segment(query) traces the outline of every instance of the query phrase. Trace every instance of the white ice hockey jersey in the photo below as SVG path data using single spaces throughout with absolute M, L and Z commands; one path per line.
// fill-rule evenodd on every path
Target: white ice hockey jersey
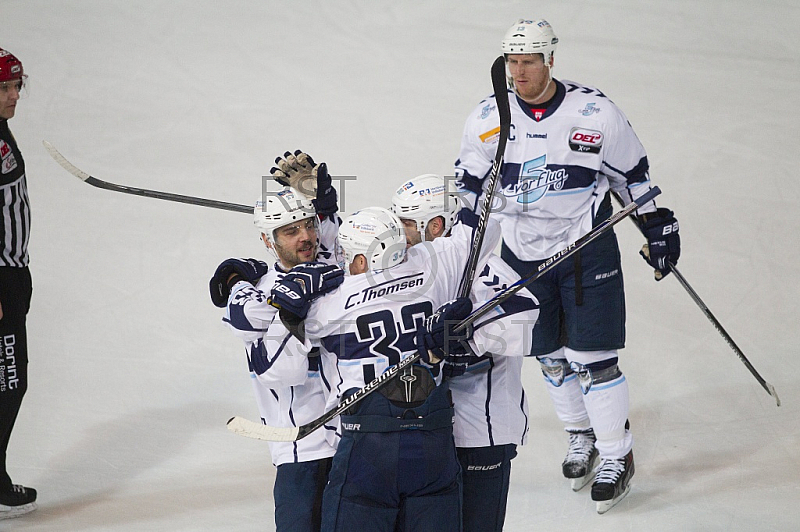
M 454 438 L 457 447 L 481 447 L 510 444 L 524 445 L 529 430 L 528 405 L 521 379 L 523 356 L 529 354 L 532 340 L 532 329 L 538 317 L 538 302 L 527 289 L 522 289 L 502 304 L 496 312 L 478 321 L 471 346 L 479 356 L 470 358 L 466 373 L 450 380 L 450 388 L 455 406 Z M 488 300 L 519 280 L 519 276 L 499 257 L 492 256 L 473 284 L 471 298 L 476 305 Z
M 324 377 L 317 352 L 308 353 L 292 348 L 292 344 L 298 342 L 282 325 L 276 308 L 266 303 L 273 285 L 285 274 L 278 263 L 254 285 L 241 281 L 234 285 L 223 320 L 245 344 L 248 364 L 262 423 L 278 427 L 300 426 L 316 419 L 324 413 L 329 388 Z M 333 456 L 337 440 L 335 436 L 336 426 L 323 428 L 296 442 L 270 442 L 269 446 L 273 464 L 304 462 Z M 320 250 L 317 260 L 337 264 L 341 259 L 335 240 L 339 224 L 327 217 L 320 225 Z
M 530 261 L 546 259 L 591 230 L 600 205 L 611 187 L 629 202 L 650 190 L 647 154 L 622 111 L 598 89 L 573 82 L 554 80 L 557 89 L 554 102 L 544 111 L 535 111 L 511 91 L 509 95 L 512 122 L 502 170 L 496 193 L 493 212 L 503 228 L 504 242 L 519 259 Z M 465 124 L 459 157 L 455 165 L 458 186 L 481 197 L 495 156 L 499 134 L 499 116 L 493 95 L 481 102 L 469 116 Z M 654 211 L 653 202 L 639 209 L 640 213 Z

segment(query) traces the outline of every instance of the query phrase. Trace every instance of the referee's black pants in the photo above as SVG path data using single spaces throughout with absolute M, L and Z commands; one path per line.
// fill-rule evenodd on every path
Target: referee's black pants
M 26 317 L 29 309 L 32 292 L 31 276 L 28 268 L 0 267 L 0 305 L 2 305 L 2 318 L 0 318 L 0 491 L 11 491 L 12 482 L 6 470 L 6 454 L 12 430 L 24 395 L 27 389 L 27 371 L 28 357 L 27 350 Z

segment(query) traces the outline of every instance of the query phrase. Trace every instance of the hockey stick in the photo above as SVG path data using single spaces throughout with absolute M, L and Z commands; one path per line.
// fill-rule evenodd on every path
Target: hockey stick
M 476 227 L 474 241 L 462 277 L 458 292 L 459 297 L 468 297 L 477 268 L 477 264 L 485 234 L 493 199 L 497 184 L 500 179 L 500 173 L 511 125 L 511 116 L 505 69 L 505 56 L 499 56 L 494 62 L 491 69 L 492 83 L 500 121 L 499 135 L 497 148 L 482 206 L 481 213 Z
M 673 263 L 669 261 L 669 268 L 681 285 L 701 310 L 714 327 L 721 335 L 728 345 L 768 394 L 776 400 L 776 405 L 779 407 L 781 403 L 774 386 L 765 381 L 749 361 L 743 352 L 738 346 L 733 339 L 695 291 Z M 638 220 L 631 214 L 630 219 L 643 235 L 643 232 Z M 623 201 L 619 194 L 613 192 L 615 199 L 623 206 Z
M 236 212 L 252 214 L 254 207 L 246 205 L 231 203 L 196 197 L 120 185 L 104 181 L 96 178 L 79 169 L 71 163 L 49 142 L 43 140 L 43 145 L 52 158 L 67 171 L 90 185 L 104 189 L 129 194 L 212 208 Z
M 547 259 L 538 267 L 538 271 L 526 278 L 518 281 L 499 293 L 475 310 L 454 328 L 455 333 L 461 332 L 467 327 L 494 309 L 523 288 L 531 284 L 554 266 L 575 253 L 589 243 L 597 238 L 635 210 L 653 199 L 661 193 L 660 188 L 656 186 L 598 225 L 564 249 Z
M 310 423 L 297 427 L 276 427 L 260 424 L 237 416 L 230 419 L 227 424 L 229 430 L 237 434 L 251 438 L 269 441 L 289 442 L 301 439 L 324 425 L 395 377 L 406 368 L 415 363 L 421 356 L 420 352 L 415 352 L 402 360 L 365 386 L 341 402 L 339 406 L 327 412 Z M 480 307 L 459 323 L 454 331 L 459 332 L 520 290 L 540 277 L 565 259 L 584 247 L 609 229 L 637 208 L 651 200 L 660 193 L 660 188 L 654 188 L 594 228 L 588 233 L 548 259 L 539 267 L 538 271 L 527 278 L 512 285 Z

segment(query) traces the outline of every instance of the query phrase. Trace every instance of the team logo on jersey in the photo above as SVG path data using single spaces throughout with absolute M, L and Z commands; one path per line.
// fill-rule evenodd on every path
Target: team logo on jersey
M 541 120 L 543 117 L 546 111 L 546 109 L 539 109 L 531 108 L 531 112 L 534 118 L 537 122 Z
M 594 106 L 597 105 L 593 102 L 591 103 L 587 103 L 584 109 L 578 111 L 581 115 L 586 116 L 590 116 L 594 113 L 599 113 L 601 109 L 597 107 Z
M 517 203 L 528 204 L 535 202 L 542 198 L 548 190 L 560 191 L 569 177 L 565 168 L 551 170 L 546 167 L 546 154 L 535 159 L 530 160 L 524 163 L 520 172 L 519 181 L 504 188 L 503 193 L 506 197 L 516 197 Z
M 587 153 L 599 153 L 601 147 L 603 142 L 603 134 L 599 131 L 575 127 L 570 130 L 569 146 L 572 151 Z
M 488 104 L 482 108 L 480 116 L 480 119 L 485 119 L 490 116 L 491 112 L 495 109 L 495 106 Z

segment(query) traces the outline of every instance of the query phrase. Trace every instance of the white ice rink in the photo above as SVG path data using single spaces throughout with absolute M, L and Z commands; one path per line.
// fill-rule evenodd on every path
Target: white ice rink
M 798 322 L 800 242 L 800 6 L 791 0 L 668 1 L 604 0 L 520 2 L 472 0 L 429 2 L 1 0 L 0 44 L 22 59 L 32 87 L 10 124 L 25 157 L 34 217 L 31 247 L 34 296 L 29 318 L 30 384 L 9 448 L 9 470 L 14 481 L 39 489 L 39 511 L 0 525 L 1 531 L 273 531 L 271 490 L 274 474 L 266 444 L 229 434 L 224 424 L 233 414 L 258 419 L 242 345 L 224 328 L 208 294 L 208 280 L 219 262 L 229 256 L 266 257 L 249 216 L 93 189 L 65 172 L 44 151 L 41 140 L 49 140 L 74 164 L 99 178 L 128 185 L 249 204 L 260 194 L 261 178 L 284 150 L 302 149 L 327 162 L 332 174 L 352 176 L 340 205 L 346 213 L 375 203 L 386 204 L 398 181 L 423 173 L 451 174 L 466 114 L 491 91 L 489 71 L 504 32 L 518 17 L 547 17 L 560 39 L 554 76 L 597 86 L 624 110 L 648 151 L 653 181 L 664 190 L 658 204 L 672 208 L 681 222 L 682 252 L 679 268 L 783 402 L 781 407 L 764 391 L 673 277 L 656 284 L 650 268 L 636 255 L 642 241 L 631 224 L 619 224 L 628 306 L 628 341 L 619 363 L 629 379 L 636 468 L 631 494 L 608 514 L 597 516 L 587 488 L 575 495 L 559 470 L 567 446 L 533 359 L 524 368 L 533 424 L 528 443 L 514 460 L 506 531 L 790 531 L 800 527 L 800 368 Z

